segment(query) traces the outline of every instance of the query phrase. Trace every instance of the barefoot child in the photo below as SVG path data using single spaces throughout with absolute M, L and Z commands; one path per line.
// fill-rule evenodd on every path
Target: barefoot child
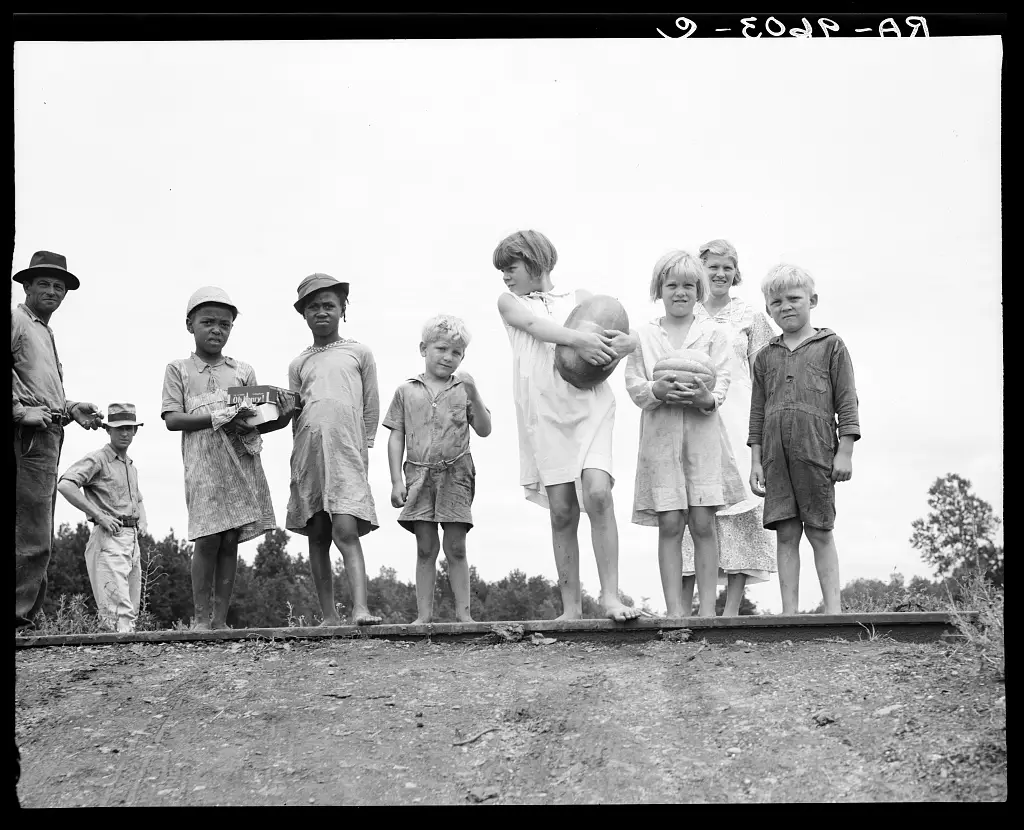
M 627 333 L 612 331 L 597 334 L 571 330 L 562 325 L 575 306 L 591 295 L 585 291 L 555 291 L 549 274 L 558 260 L 555 248 L 543 234 L 530 230 L 515 233 L 500 242 L 493 254 L 493 265 L 501 271 L 508 291 L 500 296 L 497 305 L 512 347 L 514 395 L 520 448 L 520 481 L 527 499 L 549 509 L 554 551 L 563 607 L 562 620 L 582 618 L 578 531 L 581 502 L 590 519 L 592 539 L 601 587 L 600 601 L 607 616 L 616 621 L 635 619 L 641 612 L 622 604 L 618 596 L 618 537 L 612 501 L 612 433 L 616 399 L 605 381 L 588 390 L 579 390 L 563 380 L 554 367 L 555 344 L 569 345 L 590 364 L 605 366 L 622 358 L 636 347 L 635 339 Z
M 349 284 L 318 272 L 301 280 L 294 309 L 303 316 L 313 335 L 313 343 L 289 364 L 289 389 L 299 393 L 303 406 L 293 422 L 290 493 L 286 523 L 287 529 L 308 537 L 310 567 L 323 615 L 322 625 L 337 626 L 342 622 L 335 605 L 330 553 L 332 540 L 341 552 L 353 599 L 351 622 L 356 625 L 377 624 L 382 620 L 368 611 L 365 567 L 360 538 L 378 527 L 373 500 L 367 476 L 368 448 L 372 448 L 380 414 L 375 360 L 368 347 L 338 334 L 348 302 Z
M 721 507 L 734 505 L 744 498 L 743 484 L 718 411 L 726 397 L 730 382 L 730 343 L 727 331 L 708 317 L 694 318 L 694 305 L 708 296 L 707 279 L 701 261 L 688 253 L 676 250 L 664 255 L 654 267 L 650 288 L 651 300 L 662 300 L 666 314 L 638 328 L 639 346 L 627 359 L 626 386 L 631 398 L 642 410 L 632 522 L 659 527 L 658 555 L 668 617 L 691 617 L 694 579 L 698 588 L 701 616 L 714 616 L 719 557 L 714 513 Z M 715 389 L 711 390 L 698 378 L 693 385 L 665 379 L 653 380 L 654 365 L 683 348 L 707 353 L 716 369 Z M 682 576 L 682 536 L 688 526 L 694 542 L 695 575 Z
M 754 364 L 748 444 L 751 448 L 750 485 L 754 493 L 765 496 L 763 526 L 777 532 L 778 570 L 784 615 L 798 613 L 800 538 L 805 533 L 811 544 L 826 614 L 840 614 L 840 588 L 837 551 L 832 531 L 835 519 L 835 483 L 851 479 L 853 443 L 860 438 L 857 397 L 851 358 L 842 340 L 832 330 L 812 327 L 809 312 L 818 304 L 813 277 L 801 267 L 782 264 L 772 269 L 761 283 L 767 310 L 783 332 L 758 353 Z
M 244 423 L 255 411 L 228 404 L 227 388 L 258 385 L 252 366 L 222 354 L 239 311 L 222 289 L 213 286 L 200 288 L 189 299 L 186 310 L 186 329 L 195 339 L 195 349 L 188 358 L 172 361 L 165 369 L 161 415 L 168 430 L 181 432 L 186 502 L 189 516 L 188 539 L 195 543 L 191 566 L 196 629 L 225 628 L 237 564 L 237 546 L 276 527 L 270 493 L 260 459 L 262 440 L 258 432 Z
M 134 632 L 141 596 L 141 564 L 139 536 L 147 532 L 146 516 L 136 468 L 127 451 L 142 424 L 136 421 L 136 407 L 130 403 L 110 403 L 107 422 L 102 425 L 109 437 L 109 443 L 72 464 L 61 477 L 56 488 L 67 501 L 83 512 L 94 525 L 85 552 L 86 565 L 102 629 L 120 632 Z
M 420 352 L 425 360 L 425 372 L 399 385 L 382 425 L 392 430 L 387 447 L 392 484 L 391 506 L 404 508 L 397 521 L 416 536 L 417 545 L 416 593 L 418 614 L 413 624 L 431 622 L 439 544 L 438 523 L 443 529 L 443 545 L 455 602 L 456 617 L 459 622 L 473 622 L 470 611 L 470 577 L 466 551 L 466 534 L 472 526 L 471 507 L 475 490 L 475 469 L 470 451 L 470 426 L 483 438 L 491 433 L 490 414 L 468 372 L 455 373 L 463 360 L 470 336 L 461 319 L 441 314 L 427 321 L 421 335 Z M 408 450 L 403 479 L 403 453 Z

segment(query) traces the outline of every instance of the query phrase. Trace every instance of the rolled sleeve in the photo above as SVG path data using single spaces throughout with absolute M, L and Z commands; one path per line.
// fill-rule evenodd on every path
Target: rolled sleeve
M 89 455 L 70 465 L 61 476 L 60 479 L 69 481 L 80 488 L 85 486 L 92 482 L 101 471 L 102 465 L 98 459 L 93 456 Z
M 852 361 L 843 341 L 837 337 L 838 342 L 830 357 L 830 373 L 834 399 L 833 404 L 838 418 L 838 437 L 851 436 L 858 441 L 861 435 L 859 421 L 858 400 L 856 391 Z
M 647 377 L 642 348 L 637 337 L 637 347 L 626 357 L 625 382 L 627 391 L 634 403 L 642 409 L 649 410 L 659 407 L 663 402 L 655 397 L 653 391 L 654 381 Z

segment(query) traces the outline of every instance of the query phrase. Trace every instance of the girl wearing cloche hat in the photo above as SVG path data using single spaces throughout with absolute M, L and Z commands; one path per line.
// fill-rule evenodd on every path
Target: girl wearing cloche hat
M 289 364 L 289 388 L 300 396 L 304 406 L 294 421 L 290 489 L 286 529 L 308 537 L 310 567 L 322 610 L 324 626 L 342 624 L 335 606 L 330 556 L 332 540 L 341 551 L 353 598 L 351 622 L 361 625 L 380 623 L 381 618 L 370 614 L 367 603 L 365 566 L 360 538 L 379 526 L 367 476 L 368 448 L 372 447 L 380 416 L 375 359 L 367 346 L 341 336 L 338 329 L 348 303 L 349 285 L 321 272 L 302 279 L 294 306 L 312 332 L 314 342 Z

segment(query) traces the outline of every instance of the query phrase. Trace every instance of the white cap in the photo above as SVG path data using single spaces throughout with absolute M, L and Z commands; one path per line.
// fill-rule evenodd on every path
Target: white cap
M 205 303 L 216 303 L 228 306 L 233 309 L 236 316 L 239 312 L 238 309 L 231 300 L 228 295 L 223 289 L 213 286 L 205 286 L 196 290 L 191 296 L 188 301 L 186 312 L 186 317 L 198 306 Z

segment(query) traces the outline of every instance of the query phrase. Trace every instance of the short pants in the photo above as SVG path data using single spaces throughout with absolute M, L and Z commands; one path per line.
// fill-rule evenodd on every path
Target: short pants
M 472 525 L 471 506 L 475 493 L 475 468 L 471 455 L 466 454 L 449 465 L 426 467 L 405 462 L 404 469 L 407 491 L 407 500 L 398 520 L 400 525 L 415 534 L 414 523 L 420 521 L 440 523 L 457 522 L 467 525 L 467 531 Z
M 832 464 L 825 465 L 819 461 L 795 457 L 785 446 L 777 447 L 771 457 L 762 457 L 766 493 L 764 502 L 763 525 L 766 529 L 774 530 L 776 524 L 784 520 L 797 518 L 805 525 L 822 530 L 833 530 L 835 522 L 835 485 L 831 478 Z

